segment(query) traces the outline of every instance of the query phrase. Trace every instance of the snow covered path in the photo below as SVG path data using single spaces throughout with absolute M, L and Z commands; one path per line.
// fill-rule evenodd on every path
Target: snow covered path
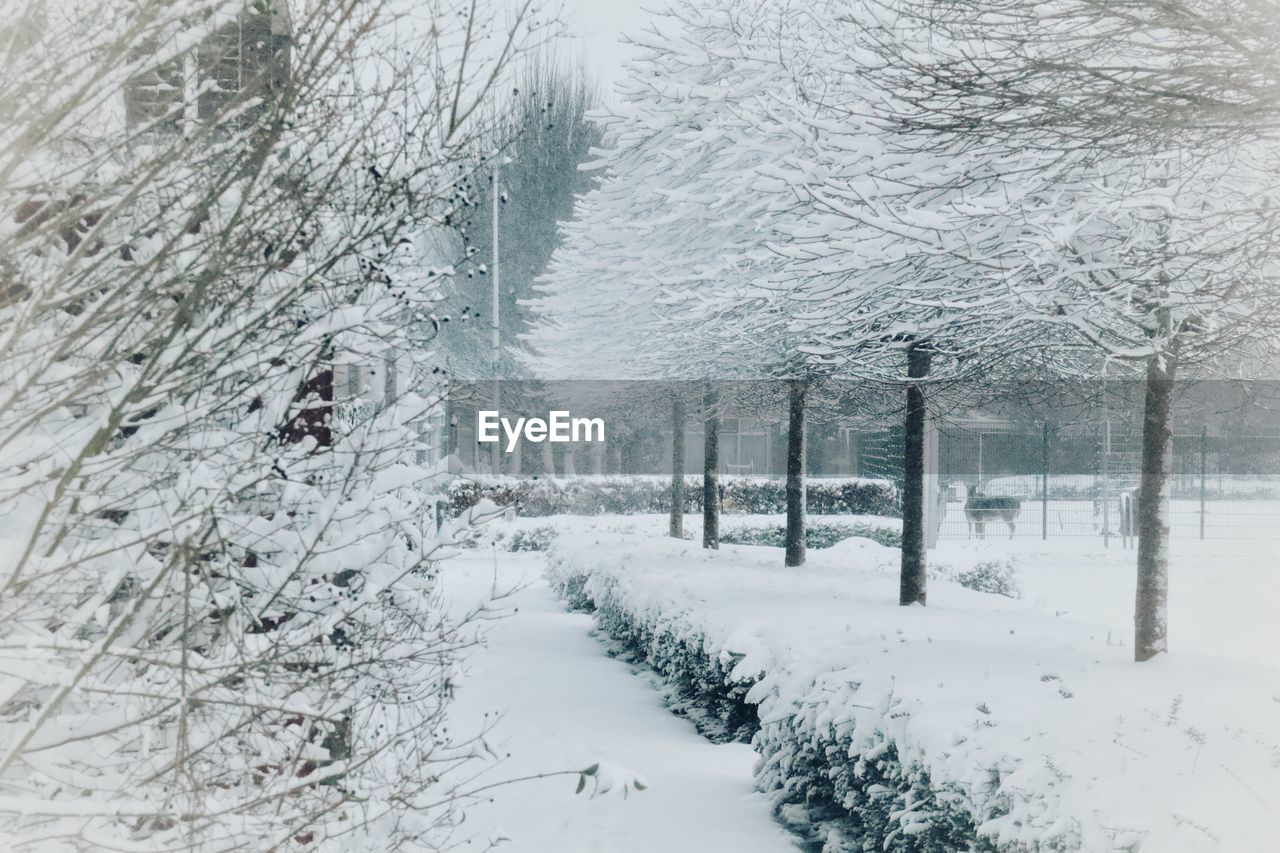
M 528 582 L 509 602 L 518 612 L 485 626 L 486 645 L 470 653 L 451 714 L 451 728 L 459 733 L 476 729 L 486 713 L 503 715 L 488 740 L 493 749 L 507 758 L 487 775 L 493 781 L 552 771 L 580 769 L 603 760 L 639 774 L 649 786 L 643 791 L 592 798 L 574 792 L 577 777 L 561 776 L 495 788 L 490 802 L 471 805 L 461 833 L 471 839 L 461 850 L 486 850 L 491 840 L 506 837 L 497 850 L 532 853 L 795 853 L 793 838 L 771 819 L 769 804 L 752 786 L 753 751 L 745 744 L 713 745 L 698 735 L 691 724 L 667 712 L 657 694 L 622 662 L 608 658 L 590 633 L 592 622 L 589 616 L 567 612 L 541 579 L 543 555 L 501 553 L 496 567 L 498 589 Z M 486 597 L 496 577 L 493 552 L 456 558 L 444 564 L 445 594 L 454 606 L 464 607 Z

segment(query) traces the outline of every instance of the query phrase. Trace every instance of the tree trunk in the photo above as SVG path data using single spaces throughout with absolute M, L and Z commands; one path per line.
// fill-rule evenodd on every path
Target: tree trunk
M 570 444 L 564 448 L 562 465 L 563 469 L 563 476 L 567 478 L 576 476 L 576 445 Z
M 704 398 L 704 460 L 703 483 L 703 547 L 709 549 L 719 549 L 719 529 L 718 436 L 719 418 L 718 405 L 719 401 L 717 391 L 708 383 Z
M 545 477 L 554 479 L 556 476 L 556 472 L 554 452 L 554 446 L 548 441 L 544 440 L 541 445 L 542 451 L 542 458 L 543 472 Z
M 926 604 L 926 558 L 924 528 L 925 430 L 926 420 L 926 404 L 924 388 L 918 381 L 908 383 L 906 395 L 904 450 L 904 481 L 902 499 L 902 533 L 900 595 L 900 605 Z M 931 362 L 931 353 L 927 345 L 916 343 L 907 350 L 907 375 L 910 380 L 922 380 L 928 376 Z
M 1135 615 L 1135 660 L 1141 663 L 1167 651 L 1167 611 L 1169 522 L 1167 511 L 1170 494 L 1170 466 L 1172 450 L 1171 417 L 1176 365 L 1171 355 L 1153 357 L 1149 360 L 1146 373 L 1141 476 L 1136 509 L 1136 524 L 1138 537 Z
M 685 435 L 686 413 L 684 401 L 677 398 L 672 405 L 672 463 L 671 504 L 669 524 L 669 536 L 678 539 L 683 538 L 684 490 L 685 447 Z
M 790 567 L 803 565 L 805 559 L 805 450 L 805 401 L 807 390 L 807 381 L 797 379 L 789 382 L 789 413 L 787 449 L 786 498 L 785 565 Z

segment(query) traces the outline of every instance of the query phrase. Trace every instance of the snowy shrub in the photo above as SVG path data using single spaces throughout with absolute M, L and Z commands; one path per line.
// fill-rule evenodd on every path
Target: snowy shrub
M 848 524 L 823 522 L 807 524 L 805 530 L 807 548 L 820 549 L 828 548 L 843 540 L 856 537 L 868 539 L 889 547 L 899 547 L 901 543 L 901 532 L 899 528 L 862 523 Z M 746 526 L 729 528 L 721 532 L 720 543 L 725 544 L 758 545 L 776 547 L 783 547 L 785 543 L 785 526 Z
M 823 478 L 806 480 L 806 506 L 809 513 L 824 515 L 859 514 L 864 515 L 896 516 L 900 514 L 897 491 L 892 482 L 881 480 Z M 761 480 L 745 478 L 724 478 L 724 511 L 754 514 L 776 514 L 786 512 L 785 482 L 778 480 Z
M 951 580 L 966 588 L 979 592 L 1017 598 L 1022 597 L 1022 588 L 1015 555 L 1003 551 L 997 546 L 966 543 L 946 543 L 932 554 L 929 569 L 931 576 Z
M 464 547 L 494 547 L 501 551 L 517 553 L 522 552 L 538 552 L 545 551 L 556 534 L 555 528 L 549 525 L 511 530 L 495 525 L 485 531 L 485 535 L 478 537 L 473 541 L 465 544 Z
M 822 842 L 822 853 L 857 853 L 868 849 L 941 853 L 962 849 L 995 850 L 976 836 L 973 820 L 954 793 L 935 791 L 925 770 L 901 765 L 891 739 L 875 736 L 876 745 L 858 750 L 850 733 L 827 722 L 833 709 L 819 704 L 806 706 L 806 711 L 762 724 L 753 691 L 762 676 L 736 672 L 743 655 L 712 653 L 713 646 L 700 632 L 685 630 L 678 612 L 631 610 L 614 574 L 585 571 L 552 553 L 547 570 L 548 581 L 571 609 L 594 613 L 597 625 L 620 658 L 645 664 L 662 679 L 671 710 L 690 719 L 702 734 L 715 742 L 750 741 L 763 756 L 758 775 L 764 789 L 774 791 L 779 816 L 796 832 Z
M 500 505 L 515 505 L 522 516 L 625 514 L 656 514 L 670 511 L 670 480 L 651 476 L 589 476 L 560 479 L 527 479 L 455 480 L 449 487 L 449 502 L 455 514 L 485 497 Z M 807 508 L 814 514 L 898 516 L 898 498 L 895 486 L 886 480 L 824 479 L 807 481 Z M 777 480 L 728 477 L 721 479 L 723 508 L 726 513 L 777 514 L 785 511 L 785 482 Z M 685 513 L 701 512 L 701 479 L 689 477 L 685 484 Z
M 549 526 L 545 526 L 515 531 L 508 541 L 508 550 L 515 552 L 546 551 L 556 534 L 555 528 Z
M 571 610 L 595 614 L 599 630 L 612 641 L 613 652 L 622 659 L 644 664 L 662 678 L 671 710 L 690 719 L 702 734 L 715 742 L 749 741 L 759 725 L 755 705 L 746 701 L 746 694 L 753 682 L 734 678 L 733 671 L 736 660 L 708 657 L 702 637 L 664 630 L 661 619 L 645 620 L 626 610 L 611 592 L 610 582 L 604 578 L 593 578 L 588 574 L 557 570 L 558 563 L 553 559 L 548 568 L 547 577 L 552 587 Z
M 435 849 L 459 819 L 460 790 L 439 783 L 438 773 L 475 753 L 442 728 L 466 616 L 447 616 L 438 598 L 437 567 L 494 506 L 483 502 L 436 535 L 415 458 L 436 400 L 433 309 L 451 258 L 430 256 L 418 243 L 455 208 L 469 132 L 446 131 L 449 109 L 470 111 L 483 85 L 452 106 L 448 81 L 432 78 L 442 41 L 457 43 L 471 28 L 442 13 L 431 35 L 408 36 L 383 4 L 295 3 L 292 24 L 269 3 L 210 0 L 70 3 L 34 0 L 17 13 L 42 22 L 25 39 L 5 38 L 0 154 L 0 334 L 5 384 L 0 396 L 0 771 L 0 846 L 5 849 L 260 850 L 377 851 Z M 207 65 L 241 28 L 269 46 L 270 71 L 245 69 L 244 88 L 221 89 L 227 69 Z M 384 372 L 377 406 L 359 384 L 334 379 Z M 191 89 L 163 83 L 190 61 Z M 405 104 L 376 81 L 402 80 Z M 527 30 L 518 21 L 511 32 L 518 50 Z
M 1022 592 L 1016 570 L 1012 562 L 1008 560 L 982 561 L 972 568 L 957 573 L 954 578 L 960 585 L 972 590 L 1014 598 L 1021 598 Z
M 965 809 L 963 793 L 955 789 L 934 789 L 926 770 L 918 766 L 904 767 L 891 740 L 882 736 L 883 744 L 871 750 L 859 750 L 850 734 L 840 732 L 838 727 L 813 727 L 812 720 L 794 718 L 789 721 L 766 724 L 755 738 L 756 747 L 765 755 L 757 780 L 768 790 L 772 790 L 780 819 L 795 831 L 821 843 L 821 853 L 862 853 L 870 849 L 910 853 L 951 853 L 958 850 L 997 851 L 996 845 L 976 833 L 973 818 Z M 785 765 L 785 775 L 777 770 Z
M 617 644 L 622 658 L 645 664 L 661 677 L 669 690 L 670 706 L 676 712 L 690 719 L 704 736 L 717 743 L 733 741 L 748 742 L 759 725 L 755 705 L 744 701 L 750 684 L 731 677 L 734 662 L 708 657 L 703 637 L 665 631 L 657 624 L 635 619 L 604 591 L 587 580 L 581 589 L 592 604 L 599 628 Z
M 669 483 L 658 478 L 597 477 L 579 477 L 563 479 L 536 479 L 456 480 L 449 485 L 449 501 L 454 513 L 459 512 L 471 506 L 480 499 L 487 498 L 500 505 L 515 506 L 523 517 L 541 517 L 563 514 L 587 515 L 608 514 L 646 514 L 667 512 L 671 493 Z M 687 512 L 695 511 L 693 488 L 691 479 L 686 487 Z

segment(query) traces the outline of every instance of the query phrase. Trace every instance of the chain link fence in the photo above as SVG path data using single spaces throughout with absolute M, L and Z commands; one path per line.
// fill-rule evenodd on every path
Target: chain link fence
M 939 424 L 938 477 L 946 507 L 939 529 L 939 539 L 1095 537 L 1130 545 L 1135 494 L 1140 482 L 1141 432 L 1132 425 L 1105 421 L 1088 428 L 1064 429 L 993 420 Z M 1174 435 L 1171 471 L 1170 535 L 1177 538 L 1224 539 L 1280 539 L 1280 434 L 1212 434 L 1206 429 Z

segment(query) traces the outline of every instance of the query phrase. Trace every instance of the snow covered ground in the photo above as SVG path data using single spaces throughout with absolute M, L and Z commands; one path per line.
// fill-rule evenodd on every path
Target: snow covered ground
M 444 563 L 445 595 L 455 608 L 485 600 L 495 583 L 501 590 L 528 583 L 508 601 L 515 611 L 485 627 L 485 645 L 469 654 L 450 718 L 454 729 L 474 730 L 490 715 L 501 715 L 487 742 L 502 759 L 480 783 L 582 768 L 601 761 L 618 782 L 630 771 L 642 777 L 646 790 L 587 797 L 591 787 L 575 795 L 576 776 L 560 776 L 497 787 L 488 793 L 490 801 L 471 805 L 460 835 L 470 839 L 460 850 L 487 850 L 494 841 L 499 851 L 530 853 L 784 853 L 796 850 L 791 836 L 772 820 L 766 797 L 754 792 L 752 748 L 743 744 L 714 745 L 698 735 L 691 724 L 668 713 L 657 693 L 625 664 L 609 657 L 591 634 L 591 617 L 567 612 L 542 579 L 543 555 L 486 552 L 465 555 Z
M 1266 850 L 1272 811 L 1280 805 L 1280 623 L 1271 612 L 1280 584 L 1272 554 L 1262 543 L 1174 541 L 1171 575 L 1169 659 L 1138 666 L 1131 659 L 1134 551 L 1087 540 L 944 542 L 930 554 L 934 566 L 962 568 L 993 560 L 1014 567 L 1022 600 L 979 594 L 935 577 L 926 612 L 896 607 L 896 552 L 862 539 L 811 552 L 807 567 L 784 570 L 779 548 L 728 546 L 711 559 L 694 544 L 664 540 L 665 516 L 561 517 L 504 522 L 499 538 L 549 524 L 559 536 L 551 559 L 605 577 L 631 606 L 705 635 L 710 647 L 731 653 L 744 677 L 770 674 L 753 693 L 768 720 L 807 705 L 829 721 L 890 713 L 889 736 L 903 755 L 928 765 L 936 779 L 970 786 L 998 767 L 1003 795 L 1022 799 L 1010 817 L 996 816 L 1003 839 L 1077 838 L 1085 850 L 1204 851 Z M 795 840 L 770 818 L 770 800 L 753 790 L 754 752 L 744 744 L 713 745 L 668 711 L 648 680 L 605 654 L 587 615 L 568 613 L 543 580 L 544 554 L 485 549 L 445 563 L 446 596 L 459 608 L 484 599 L 491 589 L 525 585 L 510 601 L 516 612 L 486 626 L 487 645 L 471 654 L 450 718 L 464 730 L 500 714 L 488 744 L 503 757 L 484 781 L 579 769 L 601 761 L 617 781 L 639 776 L 648 788 L 593 798 L 574 793 L 577 777 L 568 775 L 498 787 L 468 811 L 464 848 L 556 853 L 653 851 L 743 853 L 795 850 Z M 775 524 L 780 518 L 734 517 L 729 524 Z M 685 533 L 697 539 L 701 520 L 689 515 Z
M 1171 655 L 1193 654 L 1280 668 L 1280 620 L 1275 617 L 1274 603 L 1280 598 L 1280 567 L 1274 546 L 1267 542 L 1175 540 L 1171 542 L 1169 616 Z M 1111 548 L 1103 548 L 1099 542 L 1006 542 L 998 546 L 1013 554 L 1028 604 L 1046 613 L 1103 625 L 1124 643 L 1131 642 L 1135 580 L 1135 550 L 1121 548 L 1113 538 Z M 965 547 L 958 543 L 944 543 L 942 549 Z M 1280 721 L 1280 704 L 1275 704 L 1276 718 Z M 1280 681 L 1277 681 L 1277 703 L 1280 703 Z
M 1063 844 L 1066 850 L 1243 851 L 1274 849 L 1273 819 L 1280 792 L 1280 634 L 1269 608 L 1280 586 L 1271 557 L 1261 549 L 1194 543 L 1176 549 L 1171 576 L 1171 656 L 1141 666 L 1132 662 L 1133 551 L 1079 548 L 1066 541 L 1013 550 L 1025 594 L 1022 601 L 977 593 L 935 578 L 928 608 L 904 608 L 896 604 L 896 552 L 863 540 L 812 553 L 806 567 L 784 570 L 779 549 L 728 545 L 713 556 L 690 544 L 596 530 L 562 536 L 549 554 L 556 574 L 588 576 L 588 593 L 631 615 L 647 632 L 696 641 L 712 659 L 735 661 L 734 675 L 748 683 L 761 679 L 749 696 L 760 703 L 766 754 L 786 763 L 785 739 L 854 737 L 849 765 L 887 748 L 965 798 L 986 833 L 1007 844 Z M 972 563 L 977 555 L 1010 555 L 1009 545 L 948 543 L 932 555 L 935 562 Z

